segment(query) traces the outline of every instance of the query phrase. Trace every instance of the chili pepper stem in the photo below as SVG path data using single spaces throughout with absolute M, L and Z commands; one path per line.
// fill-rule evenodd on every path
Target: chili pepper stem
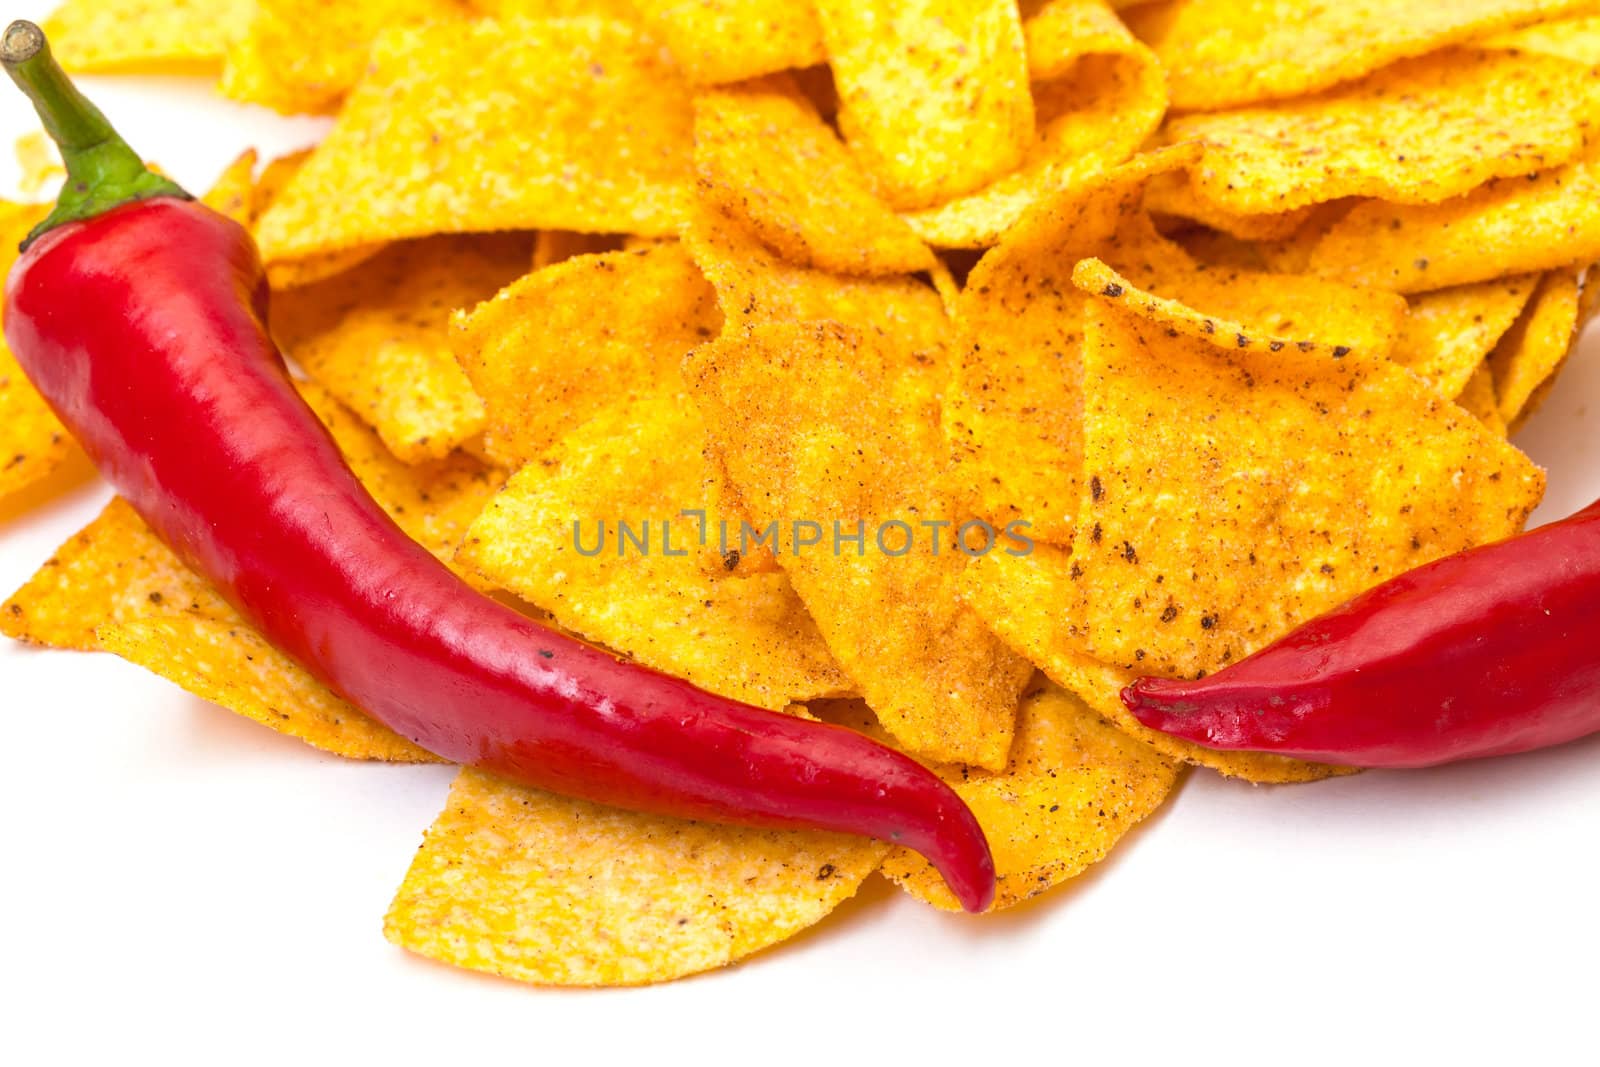
M 0 39 L 0 62 L 12 80 L 30 98 L 46 130 L 60 150 L 68 177 L 54 210 L 23 240 L 23 249 L 42 234 L 67 222 L 93 218 L 125 203 L 163 196 L 190 199 L 189 195 L 174 182 L 153 172 L 114 130 L 101 112 L 77 89 L 53 57 L 43 31 L 31 21 L 12 21 Z

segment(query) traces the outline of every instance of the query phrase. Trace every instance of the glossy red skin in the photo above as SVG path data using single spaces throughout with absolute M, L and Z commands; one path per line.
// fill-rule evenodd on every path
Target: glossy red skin
M 372 717 L 435 754 L 551 791 L 636 810 L 743 825 L 824 829 L 876 837 L 910 847 L 934 862 L 965 909 L 982 910 L 992 901 L 996 877 L 984 833 L 960 798 L 925 767 L 851 730 L 777 714 L 716 696 L 557 634 L 469 588 L 397 527 L 359 484 L 318 419 L 300 399 L 264 326 L 268 290 L 253 243 L 241 227 L 195 202 L 156 198 L 48 232 L 21 257 L 8 282 L 5 335 L 20 364 L 107 478 L 186 564 L 211 581 L 271 642 Z
M 1270 752 L 1313 761 L 1374 768 L 1412 768 L 1519 752 L 1561 744 L 1600 730 L 1600 501 L 1567 519 L 1498 543 L 1450 556 L 1387 581 L 1239 662 L 1197 682 L 1143 678 L 1122 692 L 1124 703 L 1145 726 L 1213 748 Z

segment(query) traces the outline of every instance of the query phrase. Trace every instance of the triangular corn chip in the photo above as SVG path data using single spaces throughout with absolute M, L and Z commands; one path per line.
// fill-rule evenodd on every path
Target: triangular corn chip
M 689 349 L 718 335 L 723 325 L 713 291 L 680 245 L 670 242 L 637 250 L 578 256 L 526 276 L 454 321 L 451 342 L 462 367 L 488 408 L 485 447 L 495 460 L 513 469 L 533 460 L 572 430 L 626 397 L 650 394 L 679 383 L 678 365 Z
M 695 156 L 701 195 L 716 210 L 737 215 L 762 241 L 792 263 L 848 275 L 892 275 L 928 270 L 934 266 L 933 254 L 898 216 L 872 192 L 870 179 L 790 78 L 776 78 L 702 93 L 695 101 Z
M 722 966 L 782 941 L 817 922 L 853 893 L 882 860 L 887 847 L 871 840 L 824 833 L 750 830 L 625 812 L 512 785 L 467 769 L 453 783 L 444 811 L 429 830 L 384 920 L 385 936 L 410 951 L 451 964 L 530 983 L 561 986 L 636 985 L 664 981 Z
M 816 0 L 824 44 L 840 95 L 839 129 L 891 204 L 904 209 L 927 207 L 973 191 L 1019 166 L 1034 135 L 1034 109 L 1019 11 L 1012 0 Z
M 453 311 L 483 301 L 526 271 L 529 255 L 528 241 L 516 236 L 487 237 L 450 235 L 395 243 L 374 256 L 331 278 L 275 294 L 272 307 L 272 331 L 287 353 L 315 379 L 376 430 L 386 446 L 400 459 L 414 463 L 443 458 L 485 429 L 485 406 L 450 350 L 448 325 Z
M 884 725 L 906 749 L 924 758 L 1003 769 L 1018 696 L 1030 673 L 1027 664 L 1006 649 L 956 596 L 966 554 L 955 542 L 959 522 L 935 487 L 946 454 L 938 430 L 937 394 L 944 375 L 892 337 L 830 324 L 768 325 L 701 347 L 685 363 L 685 374 L 743 514 L 759 529 L 774 528 L 780 541 L 777 555 L 832 651 Z
M 564 628 L 719 694 L 775 710 L 797 701 L 849 692 L 851 687 L 783 573 L 743 576 L 701 565 L 702 549 L 721 540 L 724 519 L 710 488 L 711 470 L 703 455 L 707 446 L 699 415 L 686 396 L 664 390 L 633 402 L 619 402 L 572 431 L 548 455 L 520 469 L 474 523 L 458 558 L 497 586 L 546 611 Z
M 1583 9 L 1588 0 L 1450 0 L 1438 3 L 1409 0 L 1347 0 L 1309 5 L 1278 0 L 1180 0 L 1143 9 L 1136 25 L 1145 39 L 1151 41 L 1168 72 L 1174 108 L 1185 110 L 1208 110 L 1306 94 L 1361 76 L 1393 62 L 1488 34 Z
M 624 23 L 586 18 L 472 23 L 439 34 L 425 27 L 385 29 L 373 46 L 370 65 L 328 134 L 262 217 L 256 235 L 268 264 L 391 240 L 437 233 L 552 228 L 591 232 L 674 233 L 688 206 L 692 169 L 692 117 L 687 89 L 660 49 Z
M 1081 182 L 1129 159 L 1160 123 L 1166 104 L 1165 81 L 1154 57 L 1099 0 L 1058 0 L 1048 6 L 1051 22 L 1049 52 L 1034 51 L 1033 62 L 1048 65 L 1050 77 L 1033 85 L 1037 128 L 1021 165 L 983 188 L 939 205 L 911 212 L 905 216 L 915 231 L 933 246 L 948 248 L 982 248 L 993 244 L 1036 200 L 1062 187 Z
M 1097 261 L 1086 261 L 1074 275 L 1080 288 L 1097 296 L 1089 308 L 1085 360 L 1084 480 L 1087 488 L 1071 551 L 1079 592 L 1074 613 L 1086 631 L 1086 651 L 1119 667 L 1155 675 L 1194 677 L 1234 662 L 1324 610 L 1402 571 L 1448 554 L 1517 533 L 1543 493 L 1544 473 L 1423 382 L 1387 360 L 1310 341 L 1263 335 L 1141 292 Z

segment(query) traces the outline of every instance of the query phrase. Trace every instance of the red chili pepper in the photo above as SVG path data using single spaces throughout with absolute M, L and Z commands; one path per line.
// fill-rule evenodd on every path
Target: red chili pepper
M 1146 726 L 1214 748 L 1271 752 L 1314 761 L 1366 767 L 1416 767 L 1531 750 L 1568 742 L 1600 730 L 1600 501 L 1571 517 L 1495 544 L 1449 556 L 1385 582 L 1240 661 L 1200 681 L 1141 679 L 1122 692 L 1123 702 Z
M 18 361 L 107 478 L 189 566 L 212 582 L 270 641 L 374 718 L 437 755 L 556 792 L 647 812 L 744 825 L 827 829 L 881 838 L 916 849 L 936 865 L 965 909 L 981 911 L 992 901 L 996 877 L 985 835 L 961 799 L 930 770 L 858 733 L 729 701 L 553 632 L 469 588 L 396 526 L 362 487 L 313 413 L 302 403 L 264 326 L 268 288 L 248 232 L 150 172 L 58 70 L 37 26 L 15 21 L 0 41 L 0 60 L 34 103 L 69 168 L 68 185 L 56 210 L 32 236 L 8 281 L 4 333 Z

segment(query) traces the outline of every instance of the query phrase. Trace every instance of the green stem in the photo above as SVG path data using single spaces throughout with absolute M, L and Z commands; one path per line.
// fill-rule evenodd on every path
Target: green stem
M 41 29 L 30 21 L 12 21 L 0 39 L 0 65 L 31 100 L 45 128 L 59 148 L 68 177 L 53 212 L 27 235 L 23 249 L 40 235 L 67 222 L 92 218 L 128 202 L 163 196 L 190 198 L 180 186 L 150 170 L 110 125 L 101 112 L 79 92 L 54 59 Z

